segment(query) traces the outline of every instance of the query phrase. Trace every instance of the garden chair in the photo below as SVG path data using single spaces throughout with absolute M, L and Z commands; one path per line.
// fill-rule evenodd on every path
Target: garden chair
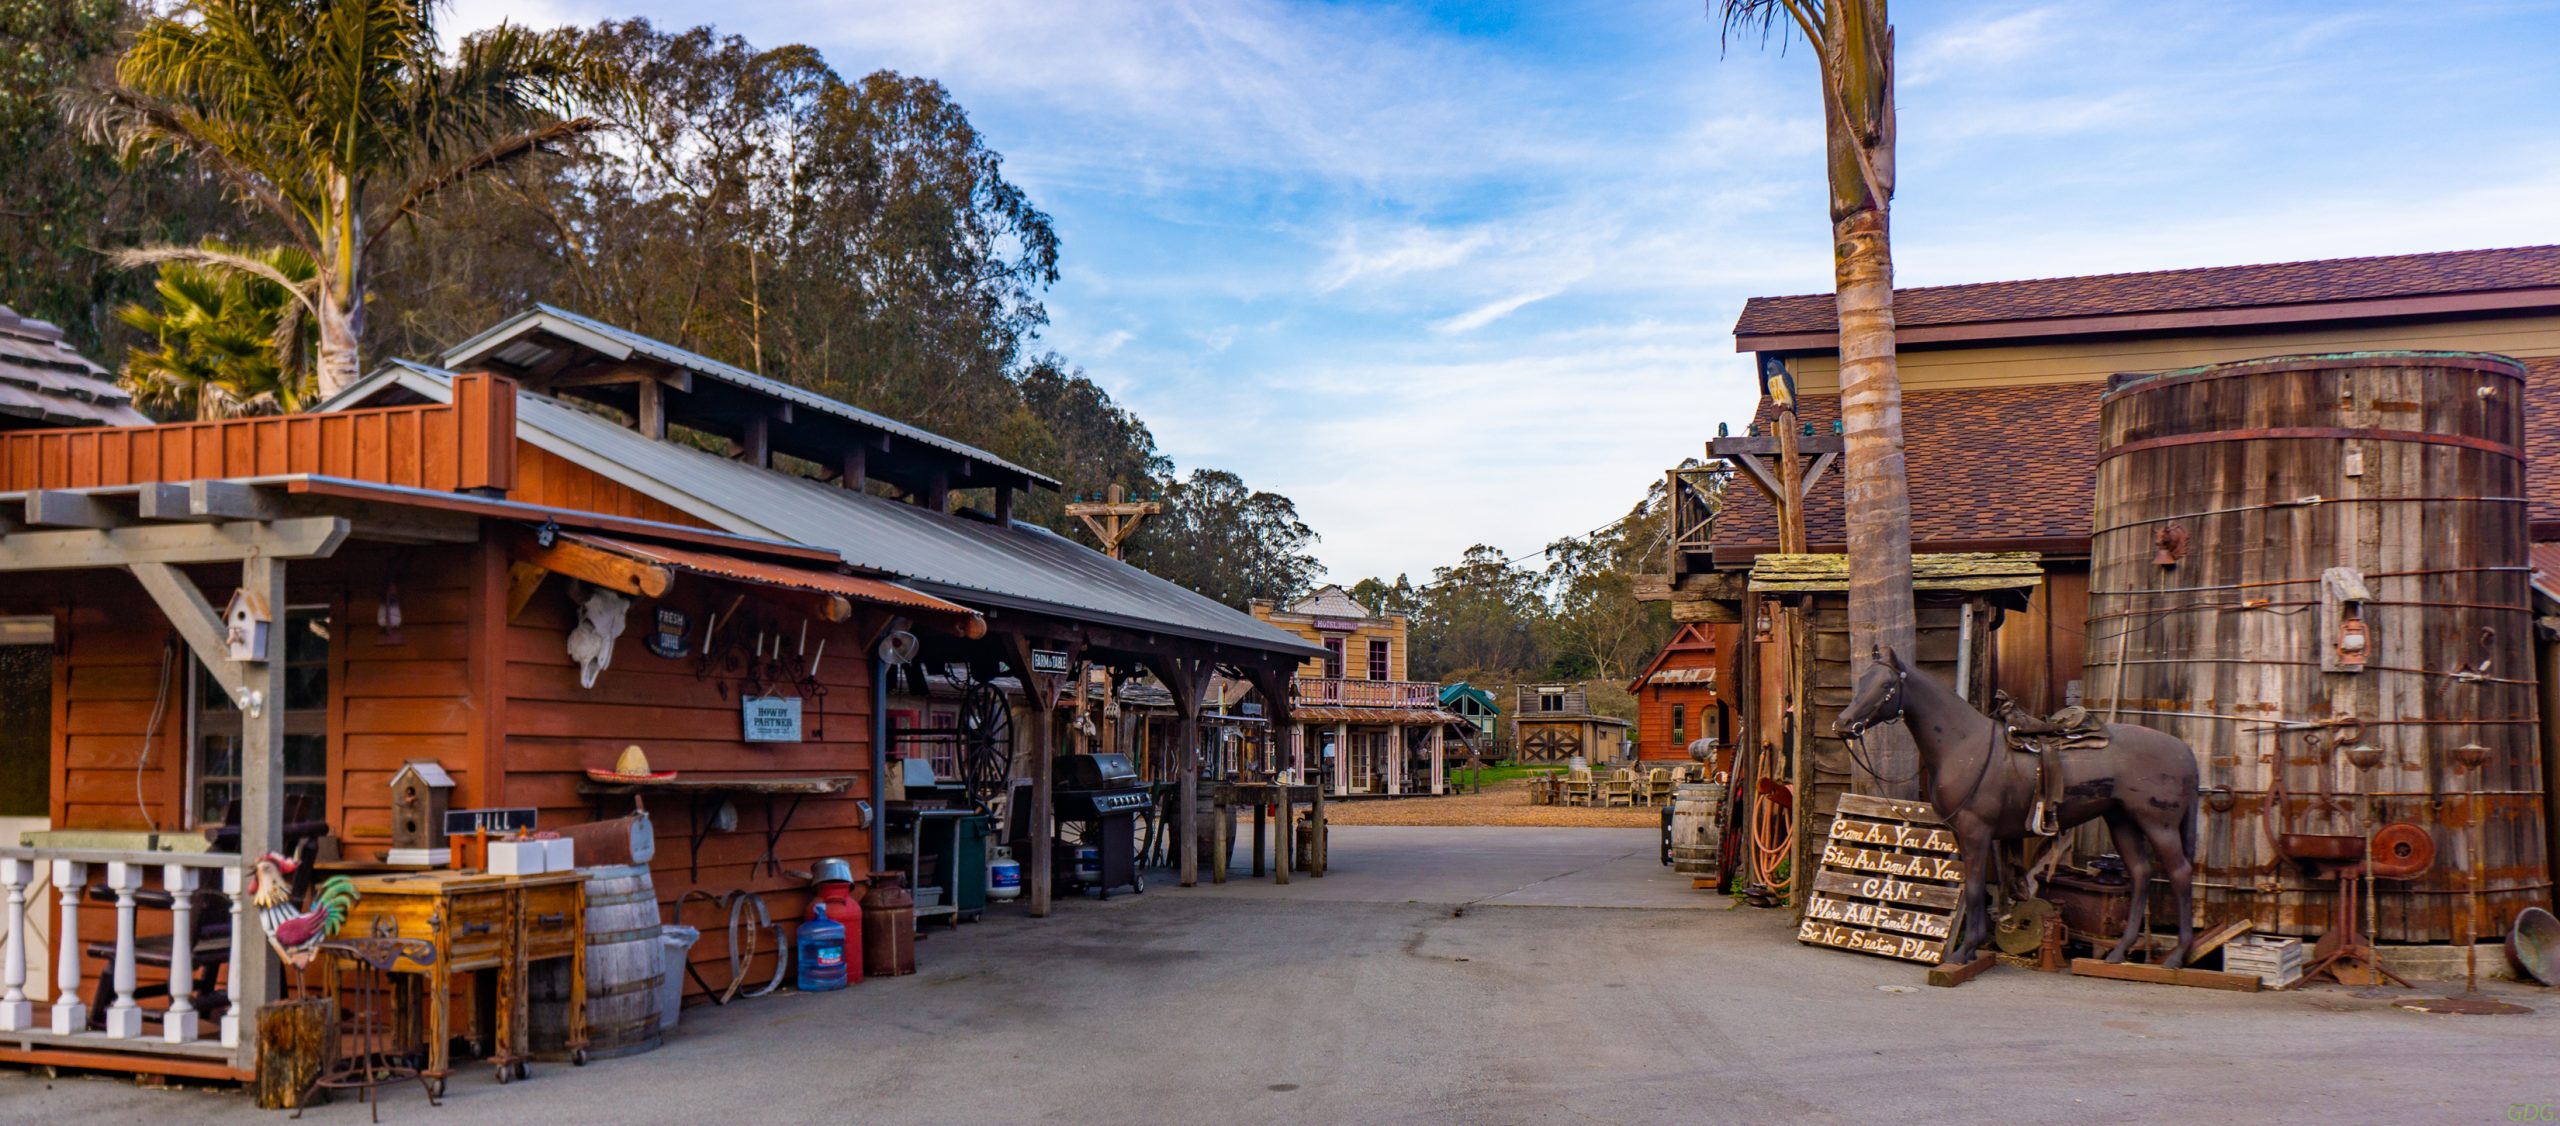
M 1591 774 L 1586 769 L 1573 771 L 1565 781 L 1563 788 L 1564 804 L 1570 806 L 1591 806 L 1594 801 L 1594 784 Z
M 1647 804 L 1658 805 L 1667 804 L 1672 798 L 1676 782 L 1672 772 L 1663 768 L 1652 768 L 1648 775 L 1645 788 L 1647 800 Z
M 1621 768 L 1614 772 L 1605 786 L 1605 802 L 1609 807 L 1624 806 L 1632 806 L 1634 802 L 1635 781 L 1632 770 Z

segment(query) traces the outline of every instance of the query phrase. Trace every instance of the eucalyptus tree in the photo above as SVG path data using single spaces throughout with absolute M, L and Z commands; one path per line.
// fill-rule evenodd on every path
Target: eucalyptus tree
M 1914 651 L 1915 619 L 1911 575 L 1910 515 L 1895 347 L 1889 213 L 1895 182 L 1895 119 L 1893 37 L 1885 0 L 1710 0 L 1709 11 L 1722 21 L 1725 34 L 1800 35 L 1812 49 L 1821 78 L 1829 208 L 1834 256 L 1844 452 L 1843 482 L 1851 575 L 1848 607 L 1853 667 L 1862 669 L 1875 645 Z M 1909 796 L 1917 752 L 1887 731 L 1868 757 L 1881 777 L 1860 779 L 1860 789 Z
M 153 246 L 122 255 L 127 264 L 188 261 L 265 278 L 291 290 L 318 328 L 317 390 L 331 394 L 360 375 L 368 287 L 378 243 L 403 220 L 438 198 L 493 172 L 604 128 L 605 120 L 584 111 L 622 98 L 627 83 L 570 34 L 505 24 L 470 36 L 448 57 L 436 22 L 440 0 L 192 0 L 145 22 L 120 60 L 112 84 L 73 96 L 73 108 L 90 134 L 134 153 L 176 152 L 218 176 L 234 197 L 274 226 L 315 264 L 313 285 L 298 289 L 256 257 L 193 246 Z

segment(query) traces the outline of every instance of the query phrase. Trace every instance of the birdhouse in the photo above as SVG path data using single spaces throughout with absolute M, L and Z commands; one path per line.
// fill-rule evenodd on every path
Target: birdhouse
M 440 863 L 427 855 L 444 851 L 443 826 L 454 783 L 449 774 L 435 760 L 409 760 L 391 777 L 393 862 Z
M 259 597 L 244 589 L 237 589 L 225 609 L 226 643 L 230 660 L 247 662 L 264 662 L 270 659 L 273 624 L 272 612 Z

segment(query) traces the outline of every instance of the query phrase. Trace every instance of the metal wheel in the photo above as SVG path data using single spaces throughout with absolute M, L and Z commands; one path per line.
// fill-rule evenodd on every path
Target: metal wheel
M 1011 767 L 1013 740 L 1010 706 L 1003 693 L 984 681 L 973 682 L 964 695 L 958 722 L 960 733 L 960 779 L 972 800 L 983 808 L 1005 791 Z
M 501 1064 L 495 1068 L 495 1081 L 501 1085 L 508 1084 L 513 1077 L 513 1069 L 510 1065 Z
M 573 1051 L 571 1058 L 572 1066 L 583 1067 L 588 1063 L 590 1058 L 588 1050 L 584 1048 L 580 1048 Z

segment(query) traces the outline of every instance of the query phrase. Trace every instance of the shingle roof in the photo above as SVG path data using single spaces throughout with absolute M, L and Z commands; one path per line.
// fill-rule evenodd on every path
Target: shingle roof
M 520 337 L 541 330 L 569 336 L 589 334 L 627 352 L 634 352 L 698 375 L 766 395 L 815 411 L 1016 473 L 1032 481 L 1056 488 L 1059 482 L 982 449 L 711 358 L 620 327 L 546 304 L 537 305 L 447 350 L 440 359 L 445 367 L 458 367 L 500 351 Z
M 131 406 L 131 396 L 117 385 L 109 372 L 69 347 L 60 328 L 48 322 L 23 316 L 0 305 L 0 412 L 54 426 L 147 425 L 152 420 Z
M 1898 289 L 1893 299 L 1896 324 L 1904 328 L 1982 322 L 2188 311 L 2560 287 L 2560 245 L 2540 246 L 2111 274 Z M 1737 337 L 1836 332 L 1835 296 L 1827 293 L 1749 299 L 1735 327 Z
M 2091 524 L 2102 382 L 2060 385 L 1905 392 L 1903 415 L 1914 550 L 1945 550 L 1959 545 L 2022 540 L 2086 540 Z M 2529 517 L 2537 526 L 2560 521 L 2560 357 L 2524 360 L 2527 371 L 2526 422 Z M 1739 482 L 1730 490 L 1712 540 L 1719 555 L 1774 549 L 1777 538 L 1775 514 L 1755 488 Z M 1818 481 L 1806 508 L 1808 541 L 1817 547 L 1845 542 L 1840 473 L 1834 470 Z M 1800 405 L 1800 418 L 1825 432 L 1838 414 L 1838 398 L 1806 395 Z M 1764 399 L 1755 420 L 1763 428 L 1771 422 L 1771 409 Z
M 725 531 L 832 548 L 854 567 L 897 576 L 905 585 L 969 606 L 1014 609 L 1303 657 L 1322 655 L 1322 649 L 1202 595 L 1031 524 L 997 526 L 754 466 L 672 442 L 656 441 L 592 412 L 528 391 L 518 392 L 518 432 L 527 442 L 605 475 Z M 439 399 L 448 392 L 451 372 L 395 360 L 400 385 Z M 390 382 L 379 373 L 365 382 L 378 390 Z M 356 406 L 363 400 L 340 398 L 334 406 Z

